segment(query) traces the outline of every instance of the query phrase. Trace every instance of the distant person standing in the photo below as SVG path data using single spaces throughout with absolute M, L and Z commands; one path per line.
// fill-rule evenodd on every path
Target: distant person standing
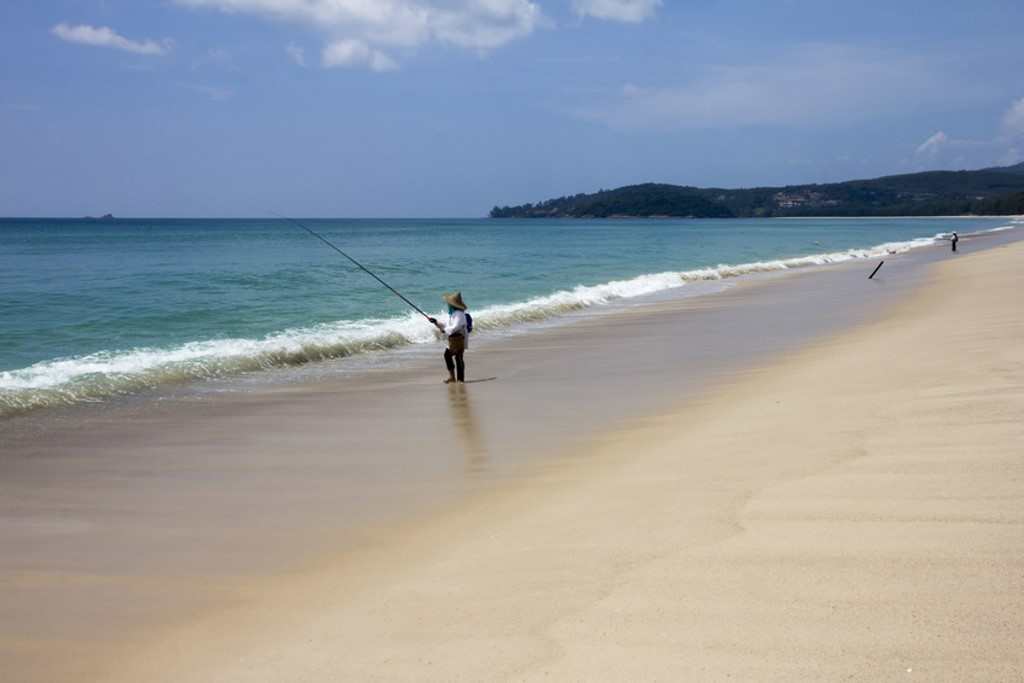
M 472 317 L 466 312 L 467 307 L 462 298 L 461 292 L 456 292 L 443 295 L 443 299 L 448 305 L 449 322 L 445 325 L 434 318 L 428 318 L 447 338 L 448 346 L 444 354 L 445 363 L 448 370 L 449 376 L 444 383 L 449 384 L 455 382 L 463 383 L 465 379 L 464 353 L 468 346 L 468 338 L 472 328 Z
M 959 240 L 959 236 L 956 232 L 952 232 L 951 243 L 952 252 L 957 252 L 957 245 Z

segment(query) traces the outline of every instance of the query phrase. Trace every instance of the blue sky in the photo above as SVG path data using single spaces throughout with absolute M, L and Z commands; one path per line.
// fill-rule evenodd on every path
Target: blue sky
M 1024 161 L 1024 2 L 849 2 L 662 0 L 6 0 L 0 3 L 0 215 L 259 216 L 271 210 L 299 216 L 481 216 L 491 207 L 646 181 L 730 187 L 838 180 L 933 168 L 970 168 Z

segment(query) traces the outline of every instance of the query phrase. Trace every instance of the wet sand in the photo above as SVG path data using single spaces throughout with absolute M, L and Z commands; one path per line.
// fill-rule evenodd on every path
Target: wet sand
M 1013 458 L 999 459 L 1000 410 L 971 403 L 978 386 L 1001 390 L 1021 415 L 1012 357 L 999 372 L 983 364 L 1020 347 L 1020 327 L 994 328 L 986 314 L 1012 305 L 994 293 L 1020 286 L 1002 262 L 1020 263 L 1016 246 L 971 256 L 933 270 L 908 258 L 892 260 L 882 281 L 865 284 L 864 264 L 744 283 L 726 293 L 690 300 L 671 300 L 475 348 L 470 372 L 499 379 L 449 391 L 431 368 L 416 367 L 339 382 L 284 387 L 214 400 L 121 406 L 5 424 L 0 533 L 8 552 L 0 562 L 0 652 L 18 681 L 110 675 L 127 680 L 334 680 L 341 678 L 526 678 L 548 672 L 560 678 L 676 677 L 681 674 L 767 678 L 845 672 L 897 675 L 856 659 L 889 628 L 878 664 L 904 640 L 947 635 L 952 615 L 986 636 L 984 651 L 1002 654 L 978 671 L 1003 672 L 1012 664 L 990 622 L 998 616 L 1020 634 L 1020 566 L 1007 566 L 1002 548 L 1021 558 L 1020 491 L 1012 488 Z M 958 429 L 933 440 L 942 447 L 958 437 L 990 459 L 983 468 L 933 450 L 920 436 L 950 423 L 899 431 L 941 413 L 948 392 L 961 414 Z M 892 596 L 962 586 L 963 602 L 914 600 L 909 613 L 939 620 L 902 633 Z M 857 495 L 858 476 L 814 485 L 814 478 L 852 463 L 882 467 L 860 475 L 873 485 Z M 819 588 L 830 597 L 835 629 L 877 610 L 880 630 L 829 631 Z M 926 503 L 873 500 L 873 487 L 897 496 L 908 485 Z M 971 543 L 988 538 L 981 560 L 964 566 Z M 968 521 L 947 523 L 945 507 L 931 485 Z M 991 503 L 970 496 L 982 484 L 996 486 Z M 936 461 L 943 466 L 936 482 L 916 480 Z M 963 584 L 956 572 L 982 572 L 985 581 Z M 969 335 L 955 334 L 967 315 L 976 316 Z M 952 297 L 960 318 L 940 315 Z M 949 354 L 959 359 L 960 376 L 947 370 Z M 896 462 L 871 460 L 876 447 Z M 939 553 L 935 538 L 956 541 Z M 923 392 L 928 415 L 915 413 Z

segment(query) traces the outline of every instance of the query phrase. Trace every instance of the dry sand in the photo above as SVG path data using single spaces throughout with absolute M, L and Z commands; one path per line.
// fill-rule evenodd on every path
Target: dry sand
M 874 322 L 832 337 L 765 367 L 743 373 L 702 400 L 615 431 L 518 482 L 503 485 L 307 572 L 239 588 L 247 596 L 238 607 L 168 633 L 118 664 L 120 681 L 553 680 L 1021 680 L 1024 675 L 1024 489 L 1024 242 L 944 262 L 931 268 L 924 289 Z

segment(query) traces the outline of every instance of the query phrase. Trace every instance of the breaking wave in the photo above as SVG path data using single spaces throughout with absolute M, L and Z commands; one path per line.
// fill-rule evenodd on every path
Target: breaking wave
M 253 371 L 298 365 L 364 353 L 433 342 L 437 336 L 418 316 L 411 315 L 399 318 L 344 321 L 276 332 L 259 339 L 223 339 L 191 342 L 171 348 L 139 348 L 44 361 L 22 369 L 0 372 L 0 417 L 39 408 L 97 401 L 170 384 L 229 376 Z M 933 245 L 950 235 L 941 232 L 933 237 L 887 243 L 871 247 L 776 260 L 649 274 L 592 286 L 581 286 L 517 303 L 491 306 L 474 311 L 475 326 L 482 330 L 495 330 L 538 321 L 608 303 L 680 287 L 695 281 L 720 280 L 751 274 L 826 265 L 903 253 L 915 248 Z M 1011 224 L 983 232 L 1014 229 Z

